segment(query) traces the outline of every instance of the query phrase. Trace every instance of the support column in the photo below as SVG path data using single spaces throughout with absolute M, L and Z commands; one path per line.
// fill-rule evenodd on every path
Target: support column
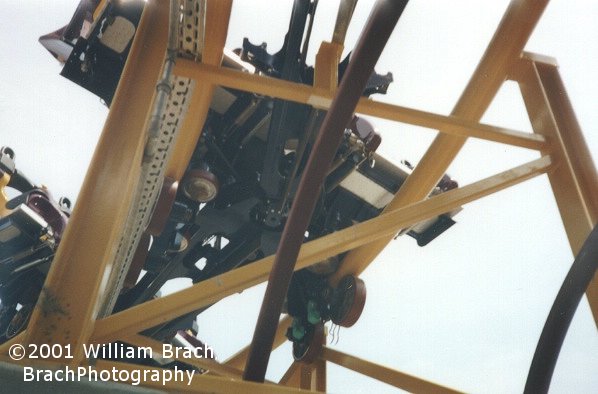
M 573 254 L 577 256 L 581 247 L 596 223 L 598 188 L 598 179 L 595 168 L 568 99 L 563 85 L 555 65 L 540 61 L 531 54 L 523 58 L 513 71 L 514 79 L 518 81 L 527 110 L 535 133 L 543 135 L 551 141 L 551 156 L 555 158 L 555 168 L 548 176 Z M 598 325 L 598 279 L 593 279 L 586 292 L 595 321 Z
M 282 234 L 258 318 L 243 379 L 259 382 L 264 380 L 278 320 L 304 236 L 317 202 L 323 182 L 341 141 L 342 135 L 352 116 L 356 106 L 377 61 L 408 0 L 398 1 L 382 0 L 377 2 L 366 24 L 330 109 L 323 122 L 309 157 Z
M 24 338 L 24 344 L 71 344 L 74 358 L 70 359 L 60 358 L 60 362 L 71 365 L 77 365 L 83 356 L 83 343 L 87 343 L 93 329 L 99 303 L 116 248 L 139 176 L 146 137 L 144 133 L 146 121 L 162 66 L 166 47 L 169 12 L 169 2 L 153 0 L 147 2 L 106 122 L 68 225 L 49 272 Z
M 488 107 L 504 81 L 512 63 L 518 59 L 534 28 L 547 5 L 548 0 L 512 0 L 492 40 L 469 83 L 454 109 L 451 115 L 468 120 L 479 121 Z M 466 142 L 466 137 L 449 135 L 441 133 L 436 138 L 418 165 L 386 208 L 385 212 L 395 210 L 426 198 L 436 185 Z M 334 288 L 343 276 L 349 274 L 358 275 L 368 266 L 394 237 L 387 237 L 349 252 L 338 271 L 331 277 L 331 284 Z
M 327 384 L 327 375 L 326 360 L 319 359 L 314 362 L 315 366 L 314 373 L 315 371 L 315 390 L 321 392 L 326 392 Z
M 209 109 L 215 86 L 209 76 L 199 74 L 191 77 L 197 81 L 189 106 L 190 109 L 180 129 L 172 157 L 165 172 L 165 176 L 181 181 L 201 134 Z M 202 54 L 202 64 L 213 66 L 220 66 L 223 54 L 223 48 L 226 40 L 232 4 L 232 0 L 208 0 L 206 11 L 205 41 Z M 191 60 L 178 59 L 178 61 L 187 61 L 192 62 Z M 180 76 L 175 68 L 174 74 Z

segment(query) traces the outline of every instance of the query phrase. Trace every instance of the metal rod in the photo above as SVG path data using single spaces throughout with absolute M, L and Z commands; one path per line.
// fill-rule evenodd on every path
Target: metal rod
M 551 309 L 539 340 L 529 371 L 524 393 L 547 393 L 562 345 L 577 308 L 598 267 L 598 226 L 596 226 L 585 242 L 565 278 Z
M 310 221 L 326 174 L 340 143 L 343 133 L 351 118 L 359 99 L 381 53 L 408 1 L 396 1 L 382 0 L 377 2 L 366 24 L 331 107 L 325 118 L 309 158 L 281 238 L 256 326 L 244 375 L 245 380 L 263 382 L 265 375 L 281 310 L 304 236 L 305 231 Z

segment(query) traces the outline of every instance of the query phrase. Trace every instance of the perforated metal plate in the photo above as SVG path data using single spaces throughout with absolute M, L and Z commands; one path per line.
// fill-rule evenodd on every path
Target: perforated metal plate
M 112 270 L 106 284 L 104 301 L 100 307 L 98 317 L 104 317 L 110 314 L 115 304 L 141 237 L 148 225 L 160 192 L 164 178 L 165 167 L 172 152 L 178 131 L 187 113 L 187 108 L 195 86 L 194 80 L 186 78 L 174 77 L 172 85 L 172 90 L 163 108 L 158 109 L 162 114 L 155 152 L 151 159 L 142 164 L 140 179 L 131 208 L 127 217 L 123 234 L 120 238 Z M 205 20 L 205 0 L 179 0 L 178 56 L 199 60 L 203 49 Z
M 205 26 L 206 4 L 205 0 L 181 0 L 181 21 L 179 31 L 179 56 L 196 60 L 201 60 L 201 54 L 203 50 Z
M 160 126 L 155 154 L 149 162 L 143 164 L 139 183 L 125 226 L 125 230 L 120 240 L 114 261 L 112 273 L 108 281 L 106 290 L 107 298 L 100 310 L 100 317 L 108 315 L 112 310 L 119 294 L 141 236 L 147 227 L 160 192 L 164 177 L 165 168 L 172 151 L 177 134 L 186 114 L 188 103 L 195 84 L 190 78 L 174 78 L 173 90 L 165 105 Z

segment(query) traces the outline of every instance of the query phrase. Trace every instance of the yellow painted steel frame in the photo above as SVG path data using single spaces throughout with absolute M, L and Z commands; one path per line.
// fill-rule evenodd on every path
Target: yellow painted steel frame
M 364 99 L 358 105 L 356 112 L 441 130 L 424 157 L 383 213 L 378 217 L 307 243 L 302 247 L 296 267 L 300 269 L 334 255 L 349 251 L 331 284 L 344 275 L 361 273 L 397 232 L 404 228 L 541 174 L 548 174 L 572 249 L 575 254 L 598 219 L 598 177 L 554 62 L 547 58 L 522 51 L 548 0 L 513 0 L 486 52 L 450 117 Z M 75 358 L 53 360 L 58 365 L 86 365 L 81 351 L 83 343 L 107 343 L 118 340 L 159 350 L 161 344 L 139 334 L 143 330 L 215 302 L 266 280 L 272 264 L 273 256 L 225 273 L 168 296 L 150 301 L 96 321 L 96 310 L 109 267 L 138 176 L 145 139 L 144 130 L 165 52 L 168 6 L 166 1 L 150 0 L 147 4 L 107 121 L 70 222 L 26 332 L 1 346 L 0 350 L 4 355 L 11 343 L 70 344 L 75 351 Z M 177 76 L 191 78 L 202 86 L 194 93 L 166 175 L 178 180 L 182 177 L 205 120 L 214 87 L 218 85 L 308 104 L 325 109 L 329 107 L 336 85 L 336 67 L 342 48 L 341 43 L 323 43 L 316 58 L 315 82 L 313 87 L 235 71 L 220 67 L 232 1 L 208 0 L 204 49 L 201 62 L 179 58 L 174 71 Z M 326 391 L 326 362 L 331 362 L 409 391 L 418 392 L 450 392 L 454 390 L 324 347 L 319 359 L 310 365 L 292 364 L 277 385 L 244 382 L 240 379 L 247 355 L 246 347 L 223 363 L 210 360 L 195 361 L 193 365 L 208 372 L 194 377 L 192 386 L 172 385 L 167 388 L 174 391 L 254 392 L 292 392 L 301 389 Z M 427 199 L 429 193 L 457 155 L 469 136 L 540 151 L 542 157 L 529 163 L 463 187 Z M 478 123 L 505 79 L 518 81 L 534 130 L 533 134 Z M 598 281 L 594 280 L 587 292 L 594 317 L 598 322 Z M 150 368 L 98 360 L 94 367 L 102 369 Z M 279 325 L 274 348 L 282 344 L 291 318 L 285 317 Z M 149 386 L 162 388 L 151 382 L 143 382 Z
M 0 177 L 0 217 L 6 215 L 7 211 L 6 207 L 5 206 L 8 201 L 8 198 L 5 192 L 4 188 L 7 186 L 10 181 L 11 176 L 7 173 L 2 173 Z

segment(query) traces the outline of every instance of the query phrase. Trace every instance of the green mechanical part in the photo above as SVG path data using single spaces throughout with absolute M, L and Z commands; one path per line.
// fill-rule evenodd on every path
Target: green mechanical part
M 303 339 L 306 333 L 305 327 L 302 325 L 298 319 L 293 319 L 292 326 L 292 335 L 295 340 L 299 340 L 299 341 Z
M 317 303 L 313 300 L 309 300 L 307 306 L 307 318 L 308 322 L 314 325 L 320 322 L 321 320 L 321 316 L 318 308 L 317 307 Z

